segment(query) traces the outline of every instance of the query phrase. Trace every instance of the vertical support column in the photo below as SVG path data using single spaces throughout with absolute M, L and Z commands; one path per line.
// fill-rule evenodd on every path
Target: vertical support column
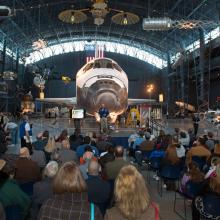
M 172 86 L 171 77 L 170 79 L 169 75 L 171 72 L 171 64 L 170 55 L 171 54 L 167 53 L 167 75 L 166 73 L 167 77 L 167 96 L 166 94 L 167 98 L 166 103 L 167 107 L 166 114 L 168 118 L 170 112 L 169 110 L 169 107 L 171 103 L 171 84 Z
M 16 60 L 15 71 L 18 75 L 19 69 L 19 58 L 20 58 L 19 54 L 19 50 L 17 47 L 16 54 Z
M 16 57 L 15 66 L 14 70 L 17 75 L 16 82 L 15 80 L 17 86 L 18 83 L 19 85 L 20 80 L 19 79 L 20 75 L 19 74 L 19 50 L 17 47 L 16 52 Z
M 201 28 L 199 31 L 200 37 L 200 52 L 199 67 L 199 71 L 200 73 L 198 78 L 200 86 L 198 87 L 199 91 L 198 90 L 199 98 L 198 96 L 199 100 L 199 107 L 203 104 L 204 98 L 204 76 L 205 60 L 204 61 L 205 57 L 204 58 L 205 47 L 204 32 Z
M 2 56 L 2 67 L 1 72 L 3 73 L 5 70 L 6 54 L 6 39 L 4 39 L 3 47 Z
M 185 102 L 185 97 L 184 99 L 185 95 L 185 91 L 184 93 L 185 89 L 184 74 L 184 62 L 181 62 L 180 67 L 180 97 L 181 101 Z
M 176 100 L 174 101 L 180 101 L 181 97 L 181 82 L 180 78 L 181 80 L 180 75 L 180 66 L 179 64 L 176 68 L 175 81 L 175 86 L 176 92 L 174 93 L 175 97 Z
M 200 111 L 206 111 L 208 110 L 209 102 L 209 86 L 210 80 L 208 76 L 208 72 L 206 71 L 205 70 L 205 45 L 204 32 L 201 28 L 200 30 L 200 51 L 199 68 L 199 72 L 197 72 L 197 82 L 198 106 L 199 104 L 198 109 Z

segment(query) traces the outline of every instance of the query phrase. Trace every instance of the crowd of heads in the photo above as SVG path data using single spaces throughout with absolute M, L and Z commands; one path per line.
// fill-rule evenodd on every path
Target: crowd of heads
M 52 194 L 46 199 L 53 199 L 52 195 L 79 194 L 89 194 L 91 190 L 91 177 L 97 177 L 111 185 L 111 190 L 107 193 L 109 187 L 100 187 L 99 190 L 105 190 L 108 195 L 105 206 L 98 207 L 104 217 L 107 209 L 108 208 L 117 207 L 118 212 L 127 219 L 137 219 L 150 208 L 151 200 L 144 178 L 138 169 L 146 163 L 149 165 L 152 158 L 157 157 L 161 157 L 160 166 L 156 173 L 155 178 L 157 180 L 159 172 L 166 166 L 180 166 L 182 174 L 180 190 L 185 193 L 186 187 L 186 182 L 189 180 L 196 183 L 206 183 L 210 191 L 207 193 L 214 192 L 220 195 L 220 143 L 215 139 L 212 132 L 196 137 L 193 134 L 192 128 L 187 131 L 176 128 L 173 133 L 168 134 L 161 129 L 156 136 L 149 127 L 144 130 L 138 130 L 128 138 L 129 148 L 129 160 L 133 160 L 133 165 L 129 161 L 125 161 L 126 152 L 123 146 L 115 145 L 110 136 L 99 136 L 93 132 L 89 132 L 83 136 L 77 129 L 73 134 L 69 135 L 68 130 L 64 129 L 60 134 L 53 136 L 46 130 L 38 134 L 35 142 L 22 145 L 19 154 L 15 156 L 6 153 L 8 141 L 7 138 L 11 131 L 6 132 L 2 123 L 0 136 L 4 139 L 6 149 L 0 151 L 0 195 L 1 193 L 1 185 L 14 178 L 21 185 L 28 182 L 38 183 L 47 179 L 51 179 L 51 190 Z M 205 158 L 205 163 L 201 166 L 193 157 L 199 157 Z M 169 188 L 169 181 L 165 182 L 167 189 Z M 28 118 L 24 116 L 24 121 L 28 123 Z M 39 205 L 44 207 L 45 200 Z M 31 215 L 31 208 L 26 214 Z M 147 158 L 143 155 L 149 153 Z M 100 193 L 95 196 L 100 197 Z M 4 145 L 0 145 L 2 149 Z M 29 203 L 31 204 L 31 196 Z M 6 124 L 9 122 L 5 120 Z

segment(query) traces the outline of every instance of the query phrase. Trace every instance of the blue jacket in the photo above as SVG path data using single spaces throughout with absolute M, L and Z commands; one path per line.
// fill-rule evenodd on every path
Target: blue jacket
M 88 144 L 84 144 L 79 146 L 78 145 L 76 152 L 78 157 L 82 157 L 85 151 L 85 149 L 87 146 L 91 146 L 92 150 L 93 150 L 94 154 L 96 157 L 99 156 L 99 152 L 97 148 Z
M 100 108 L 99 110 L 99 114 L 100 118 L 106 117 L 105 118 L 109 115 L 109 113 L 108 109 L 104 108 Z

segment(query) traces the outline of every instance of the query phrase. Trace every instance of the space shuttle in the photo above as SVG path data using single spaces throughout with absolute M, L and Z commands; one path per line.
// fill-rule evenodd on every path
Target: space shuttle
M 99 119 L 98 111 L 103 103 L 110 113 L 109 117 L 111 122 L 113 122 L 118 118 L 116 117 L 126 111 L 128 105 L 135 105 L 143 103 L 148 103 L 156 100 L 144 99 L 128 99 L 128 78 L 126 73 L 122 69 L 114 60 L 107 58 L 97 58 L 87 63 L 77 72 L 76 77 L 76 97 L 70 98 L 52 98 L 36 99 L 39 101 L 49 103 L 55 103 L 85 109 L 87 114 L 95 116 L 98 121 Z

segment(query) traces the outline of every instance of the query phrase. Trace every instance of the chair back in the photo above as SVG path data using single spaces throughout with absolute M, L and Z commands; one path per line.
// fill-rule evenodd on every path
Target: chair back
M 204 182 L 198 182 L 188 181 L 186 184 L 185 188 L 185 192 L 186 196 L 192 199 L 199 195 L 200 192 L 204 186 Z
M 151 158 L 150 159 L 150 167 L 155 170 L 158 170 L 160 167 L 161 162 L 162 158 L 163 157 L 153 157 Z
M 198 166 L 201 171 L 206 163 L 206 157 L 193 156 L 192 159 L 192 161 L 196 163 Z
M 149 160 L 149 158 L 152 152 L 152 150 L 150 151 L 142 151 L 143 159 L 144 160 Z
M 159 174 L 161 177 L 176 180 L 174 179 L 179 179 L 181 174 L 182 168 L 182 166 L 178 165 L 166 165 L 164 166 L 163 166 Z

